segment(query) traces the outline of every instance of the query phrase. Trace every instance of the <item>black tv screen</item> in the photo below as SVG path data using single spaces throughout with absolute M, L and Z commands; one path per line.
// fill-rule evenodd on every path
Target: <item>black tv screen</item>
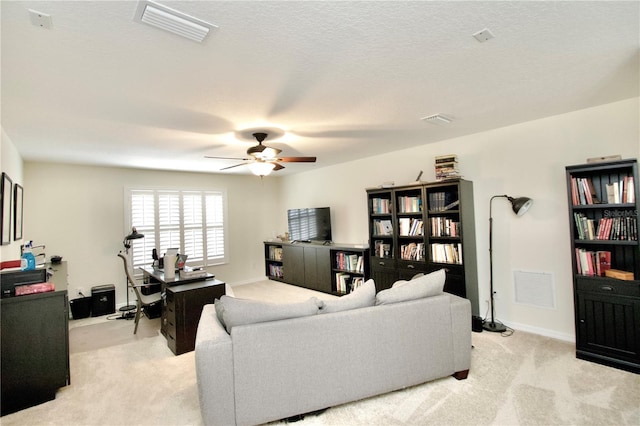
M 288 222 L 289 236 L 292 241 L 332 241 L 331 230 L 330 207 L 323 207 L 321 208 L 312 208 L 292 209 L 288 210 Z

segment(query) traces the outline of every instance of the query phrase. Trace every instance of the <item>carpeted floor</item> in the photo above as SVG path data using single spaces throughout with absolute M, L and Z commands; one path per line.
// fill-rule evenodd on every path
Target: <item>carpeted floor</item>
M 630 373 L 576 359 L 573 344 L 517 331 L 510 338 L 487 332 L 473 334 L 472 364 L 469 378 L 463 381 L 447 378 L 395 392 L 332 408 L 317 416 L 308 416 L 297 425 L 604 425 L 640 425 L 640 376 Z M 104 317 L 70 321 L 70 347 L 71 385 L 60 389 L 55 400 L 1 418 L 0 423 L 7 426 L 20 425 L 201 425 L 197 392 L 193 352 L 174 357 L 159 330 L 159 320 L 142 318 L 137 336 L 132 335 L 133 321 L 109 320 Z M 235 296 L 268 300 L 294 301 L 307 299 L 312 292 L 270 281 L 234 287 Z

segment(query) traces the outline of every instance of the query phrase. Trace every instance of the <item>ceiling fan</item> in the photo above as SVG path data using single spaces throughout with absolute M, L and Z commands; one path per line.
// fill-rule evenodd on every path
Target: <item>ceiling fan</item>
M 264 132 L 255 132 L 251 134 L 259 144 L 248 148 L 247 153 L 248 157 L 242 158 L 210 156 L 205 156 L 205 158 L 218 159 L 235 160 L 244 161 L 241 163 L 219 169 L 224 170 L 247 165 L 254 174 L 260 176 L 265 176 L 274 171 L 280 170 L 286 168 L 279 162 L 316 162 L 316 157 L 277 157 L 281 150 L 276 148 L 266 146 L 261 143 L 269 136 Z

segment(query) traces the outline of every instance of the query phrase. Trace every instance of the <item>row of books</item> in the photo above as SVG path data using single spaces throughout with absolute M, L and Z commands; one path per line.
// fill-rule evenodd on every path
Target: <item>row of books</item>
M 457 155 L 453 154 L 448 155 L 438 156 L 435 159 L 435 170 L 436 180 L 442 180 L 460 177 L 460 173 L 458 167 L 458 162 Z
M 462 264 L 462 243 L 434 243 L 430 244 L 431 260 L 438 263 Z
M 402 260 L 421 261 L 424 259 L 424 243 L 411 243 L 409 244 L 400 246 L 400 257 Z
M 372 204 L 371 208 L 373 214 L 389 214 L 391 211 L 390 200 L 385 198 L 373 198 L 372 200 Z
M 377 219 L 373 221 L 373 228 L 374 226 L 373 233 L 375 235 L 393 235 L 393 228 L 391 220 L 385 219 Z
M 611 251 L 589 251 L 585 249 L 576 248 L 576 262 L 578 274 L 586 276 L 605 276 L 605 271 L 611 268 Z
M 343 294 L 350 293 L 363 284 L 364 278 L 359 276 L 357 277 L 353 277 L 347 273 L 339 272 L 335 274 L 336 280 L 336 292 Z
M 596 190 L 591 178 L 587 177 L 583 178 L 575 177 L 571 177 L 571 193 L 573 205 L 588 205 L 604 203 L 608 204 L 635 203 L 635 185 L 633 176 L 627 176 L 619 180 L 607 183 L 604 186 L 605 194 L 606 198 L 601 198 Z
M 335 254 L 336 268 L 347 271 L 352 271 L 358 273 L 364 273 L 364 261 L 363 256 L 351 253 L 343 252 L 338 252 Z
M 399 218 L 399 236 L 422 236 L 424 233 L 423 219 L 407 218 Z
M 269 276 L 280 278 L 284 277 L 283 276 L 283 268 L 281 265 L 277 265 L 269 264 Z
M 449 210 L 459 205 L 458 193 L 454 192 L 433 192 L 428 194 L 428 206 L 429 210 L 434 211 L 444 211 Z
M 422 205 L 422 201 L 421 197 L 413 196 L 399 196 L 398 199 L 398 211 L 401 213 L 406 213 L 421 212 Z
M 575 212 L 574 219 L 579 240 L 617 240 L 638 241 L 638 231 L 637 216 L 624 214 L 624 215 L 613 217 L 605 217 L 598 220 L 590 219 L 583 214 Z
M 278 261 L 282 261 L 283 255 L 283 250 L 281 247 L 273 246 L 269 246 L 269 259 L 272 260 Z
M 454 220 L 449 218 L 443 217 L 430 217 L 431 231 L 431 236 L 438 237 L 458 237 L 460 234 L 460 222 Z
M 374 253 L 375 256 L 381 258 L 392 258 L 393 254 L 391 248 L 391 244 L 385 242 L 381 240 L 376 240 L 375 242 Z

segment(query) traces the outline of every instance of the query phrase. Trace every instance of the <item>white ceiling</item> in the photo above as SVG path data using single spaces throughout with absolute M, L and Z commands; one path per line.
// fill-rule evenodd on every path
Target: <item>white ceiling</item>
M 440 2 L 164 1 L 158 2 L 219 26 L 200 44 L 133 20 L 138 1 L 1 1 L 1 125 L 25 160 L 214 172 L 237 161 L 204 159 L 204 155 L 242 157 L 253 142 L 238 139 L 236 132 L 254 126 L 280 127 L 287 135 L 266 144 L 283 149 L 282 156 L 318 156 L 315 164 L 286 164 L 280 175 L 302 171 L 639 96 L 640 1 L 567 2 Z M 30 24 L 29 8 L 52 16 L 50 30 Z M 440 112 L 454 120 L 450 125 L 434 125 L 420 118 Z M 481 44 L 472 35 L 487 27 L 496 37 Z M 248 173 L 247 167 L 236 167 L 225 173 Z

